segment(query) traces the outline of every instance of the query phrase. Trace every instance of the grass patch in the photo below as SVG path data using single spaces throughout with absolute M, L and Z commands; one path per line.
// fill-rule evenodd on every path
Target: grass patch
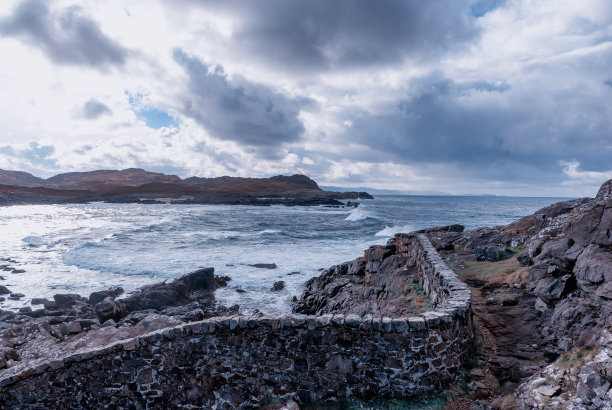
M 580 348 L 561 355 L 554 363 L 559 367 L 567 369 L 577 369 L 583 366 L 587 360 L 589 360 L 594 356 L 595 352 L 595 348 Z
M 410 302 L 414 305 L 415 309 L 421 313 L 432 310 L 432 308 L 429 303 L 428 297 L 416 278 L 414 278 L 405 286 L 404 292 L 406 300 Z
M 516 258 L 507 259 L 495 262 L 483 261 L 463 261 L 463 268 L 455 267 L 457 273 L 463 280 L 468 278 L 481 280 L 492 283 L 506 284 L 512 287 L 515 282 L 522 287 L 526 285 L 529 268 L 521 266 Z

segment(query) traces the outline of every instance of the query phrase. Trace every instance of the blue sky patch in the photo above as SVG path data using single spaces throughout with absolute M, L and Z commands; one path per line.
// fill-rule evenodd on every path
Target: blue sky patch
M 154 129 L 159 129 L 165 127 L 178 127 L 178 124 L 176 120 L 166 112 L 149 105 L 142 103 L 143 95 L 139 93 L 131 93 L 126 91 L 129 103 L 132 107 L 132 109 L 140 119 L 144 120 L 147 126 Z

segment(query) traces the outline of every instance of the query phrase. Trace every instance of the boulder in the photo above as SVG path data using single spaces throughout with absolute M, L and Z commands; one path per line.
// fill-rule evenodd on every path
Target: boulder
M 227 285 L 231 280 L 232 279 L 228 276 L 219 276 L 215 275 L 214 277 L 215 279 L 215 283 L 217 288 L 227 286 Z
M 124 292 L 123 288 L 118 287 L 116 288 L 110 288 L 105 290 L 93 292 L 90 295 L 88 299 L 88 303 L 94 305 L 98 304 L 102 301 L 107 297 L 113 299 L 120 295 Z
M 537 285 L 534 291 L 541 299 L 547 303 L 553 303 L 575 289 L 575 280 L 574 276 L 568 274 L 559 277 L 547 276 L 539 280 Z
M 107 296 L 103 301 L 98 303 L 95 307 L 95 311 L 101 323 L 102 323 L 110 319 L 118 320 L 127 315 L 128 311 L 125 304 L 119 301 L 114 300 Z
M 533 265 L 533 261 L 529 255 L 525 252 L 524 252 L 517 255 L 517 259 L 520 265 L 523 266 L 528 266 Z
M 283 281 L 278 281 L 274 283 L 271 289 L 271 291 L 281 291 L 285 286 L 285 282 Z
M 214 268 L 204 268 L 195 271 L 179 278 L 178 280 L 184 280 L 186 284 L 189 291 L 204 289 L 213 291 L 216 287 L 216 282 L 214 274 Z
M 475 248 L 475 256 L 478 261 L 488 261 L 495 262 L 501 260 L 505 254 L 505 248 L 497 245 L 485 245 L 483 246 L 479 246 Z
M 0 294 L 10 294 L 12 293 L 6 286 L 0 285 Z
M 53 296 L 54 300 L 57 305 L 57 306 L 61 306 L 75 303 L 75 302 L 83 300 L 83 299 L 80 295 L 76 294 L 57 294 Z
M 80 323 L 76 321 L 73 322 L 63 323 L 60 325 L 60 329 L 63 335 L 75 334 L 83 332 L 82 331 L 82 327 Z
M 203 291 L 212 293 L 216 287 L 216 283 L 214 275 L 214 268 L 204 268 L 180 277 L 170 282 L 164 282 L 152 285 L 144 286 L 126 298 L 122 300 L 129 311 L 133 311 L 149 309 L 161 310 L 167 307 L 188 304 L 191 300 L 190 293 L 196 291 Z

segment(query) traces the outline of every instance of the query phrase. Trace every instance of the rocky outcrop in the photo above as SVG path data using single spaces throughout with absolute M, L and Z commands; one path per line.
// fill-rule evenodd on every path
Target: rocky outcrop
M 509 283 L 517 289 L 505 290 L 505 298 L 518 294 L 518 303 L 510 308 L 496 307 L 495 298 L 491 298 L 492 307 L 476 304 L 476 314 L 490 336 L 494 360 L 488 362 L 500 377 L 520 369 L 511 380 L 516 383 L 536 372 L 534 377 L 520 387 L 524 408 L 551 408 L 548 403 L 557 403 L 561 408 L 599 408 L 607 400 L 608 388 L 604 388 L 607 373 L 597 370 L 599 365 L 579 365 L 571 378 L 564 367 L 557 366 L 555 361 L 585 350 L 596 352 L 609 351 L 605 341 L 612 327 L 612 180 L 602 184 L 595 198 L 583 198 L 560 202 L 544 208 L 509 225 L 478 229 L 461 233 L 439 230 L 428 233 L 433 244 L 459 267 L 466 261 L 473 269 L 475 260 L 491 263 L 489 270 L 508 258 L 517 259 L 517 265 L 512 271 L 525 272 Z M 503 285 L 480 280 L 474 280 L 473 284 L 484 296 L 485 288 L 494 289 Z M 519 346 L 528 340 L 537 349 L 520 352 L 513 347 Z M 608 363 L 603 354 L 596 354 L 596 363 Z M 510 329 L 511 333 L 503 332 L 504 328 Z M 530 367 L 523 359 L 529 358 Z M 501 282 L 504 274 L 498 274 Z M 583 387 L 575 389 L 576 383 Z
M 214 291 L 221 282 L 214 275 L 214 268 L 209 268 L 196 271 L 174 280 L 144 287 L 123 299 L 117 299 L 124 292 L 120 287 L 94 292 L 87 298 L 74 294 L 55 294 L 53 300 L 36 298 L 31 304 L 37 309 L 23 308 L 18 312 L 0 311 L 0 351 L 3 346 L 15 350 L 15 357 L 0 362 L 0 369 L 5 368 L 4 373 L 15 373 L 33 364 L 50 358 L 62 356 L 83 348 L 91 349 L 114 341 L 132 337 L 162 328 L 214 316 L 237 313 L 238 305 L 229 308 L 216 305 Z

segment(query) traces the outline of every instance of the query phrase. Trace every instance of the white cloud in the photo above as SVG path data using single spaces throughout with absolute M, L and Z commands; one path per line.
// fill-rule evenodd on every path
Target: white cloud
M 258 176 L 300 172 L 308 173 L 326 184 L 375 185 L 391 189 L 439 190 L 457 193 L 476 192 L 583 195 L 581 184 L 592 186 L 611 176 L 605 165 L 610 155 L 609 130 L 612 126 L 609 104 L 612 88 L 604 85 L 611 80 L 612 3 L 605 0 L 576 1 L 512 1 L 479 17 L 463 16 L 448 30 L 463 34 L 457 47 L 439 38 L 440 31 L 418 33 L 439 42 L 427 50 L 408 39 L 404 43 L 389 36 L 404 29 L 371 26 L 374 43 L 362 37 L 376 62 L 351 55 L 356 39 L 343 36 L 354 32 L 350 19 L 339 24 L 311 28 L 314 32 L 301 31 L 298 38 L 273 38 L 265 23 L 269 17 L 261 13 L 249 14 L 250 4 L 236 1 L 230 6 L 199 7 L 192 1 L 171 2 L 135 0 L 57 0 L 46 3 L 51 16 L 60 16 L 72 6 L 79 6 L 79 17 L 96 26 L 100 36 L 125 52 L 125 61 L 95 67 L 96 56 L 63 56 L 60 42 L 37 45 L 23 35 L 0 35 L 0 90 L 0 168 L 32 170 L 42 174 L 98 168 L 139 166 L 205 176 L 233 175 Z M 409 136 L 399 133 L 397 146 L 391 151 L 384 144 L 390 139 L 387 122 L 363 136 L 365 119 L 371 116 L 387 116 L 400 111 L 400 104 L 424 96 L 429 79 L 450 79 L 458 89 L 455 108 L 443 105 L 449 115 L 468 111 L 483 119 L 494 108 L 513 117 L 504 124 L 498 114 L 490 117 L 490 128 L 505 127 L 514 134 L 500 142 L 499 156 L 465 164 L 461 141 L 450 147 L 447 158 L 424 152 L 418 159 L 397 153 L 409 152 Z M 236 124 L 221 125 L 238 117 L 224 117 L 223 104 L 215 105 L 217 119 L 197 122 L 186 115 L 184 101 L 194 80 L 172 56 L 177 48 L 207 64 L 222 66 L 229 79 L 241 78 L 244 84 L 255 84 L 283 105 L 276 113 L 290 117 L 296 135 L 279 134 L 275 160 L 243 141 L 258 141 L 247 135 L 222 136 L 224 130 L 239 130 Z M 176 119 L 176 128 L 151 129 L 130 103 L 129 93 L 143 95 L 142 103 Z M 0 22 L 11 17 L 22 1 L 0 2 Z M 306 47 L 320 44 L 324 53 L 308 56 L 303 49 L 288 47 L 300 40 Z M 99 110 L 83 116 L 85 104 L 96 101 L 111 111 Z M 34 147 L 54 147 L 43 159 L 31 155 Z M 306 110 L 297 102 L 304 97 L 316 102 L 317 110 Z M 273 54 L 295 50 L 294 60 L 288 62 Z M 452 10 L 469 11 L 470 0 Z M 384 53 L 398 53 L 398 44 L 408 47 L 402 56 Z M 421 137 L 432 142 L 439 137 L 430 133 Z M 312 33 L 326 33 L 334 38 L 316 37 Z M 69 45 L 74 39 L 59 36 Z M 577 162 L 558 164 L 574 157 Z M 482 146 L 494 143 L 493 135 Z M 253 33 L 246 43 L 244 33 Z M 458 120 L 455 127 L 466 125 Z

